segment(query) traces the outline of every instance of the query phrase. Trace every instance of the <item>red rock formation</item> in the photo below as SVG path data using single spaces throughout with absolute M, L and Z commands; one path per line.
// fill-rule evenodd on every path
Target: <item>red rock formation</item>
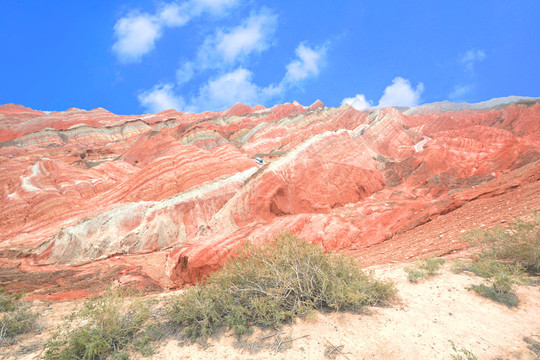
M 219 266 L 243 240 L 262 241 L 287 228 L 329 250 L 349 251 L 376 259 L 384 258 L 368 249 L 381 249 L 379 244 L 407 240 L 415 250 L 415 239 L 407 236 L 432 221 L 449 217 L 481 199 L 500 199 L 513 192 L 515 201 L 527 202 L 528 209 L 540 209 L 540 198 L 519 196 L 520 189 L 529 193 L 540 188 L 540 101 L 530 100 L 488 108 L 473 106 L 453 112 L 449 103 L 431 107 L 426 105 L 403 112 L 391 108 L 360 112 L 347 105 L 327 109 L 319 100 L 307 108 L 296 102 L 267 108 L 237 104 L 227 111 L 192 114 L 170 110 L 154 115 L 116 115 L 100 108 L 89 111 L 74 109 L 48 114 L 11 104 L 0 107 L 0 285 L 27 289 L 37 297 L 53 299 L 91 295 L 114 281 L 155 289 L 173 288 L 196 281 Z M 440 238 L 424 247 L 441 253 L 458 246 Z M 257 164 L 255 157 L 263 158 L 264 165 Z

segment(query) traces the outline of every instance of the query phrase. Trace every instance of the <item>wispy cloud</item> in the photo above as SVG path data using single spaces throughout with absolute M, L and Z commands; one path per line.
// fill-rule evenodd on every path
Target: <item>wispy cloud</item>
M 413 107 L 419 105 L 420 97 L 424 89 L 423 83 L 418 83 L 415 89 L 413 89 L 409 80 L 399 77 L 397 77 L 392 80 L 392 84 L 386 87 L 382 96 L 379 101 L 379 107 L 396 106 Z
M 187 59 L 176 71 L 176 81 L 157 85 L 150 89 L 140 93 L 138 97 L 139 102 L 147 111 L 157 112 L 171 108 L 183 111 L 197 112 L 209 110 L 223 110 L 239 102 L 251 105 L 262 104 L 279 97 L 292 88 L 299 85 L 308 78 L 316 77 L 324 65 L 327 46 L 311 47 L 302 42 L 295 49 L 295 57 L 285 66 L 284 75 L 268 85 L 261 86 L 254 81 L 254 73 L 247 67 L 252 60 L 266 51 L 276 42 L 275 35 L 279 17 L 268 8 L 264 7 L 250 13 L 248 17 L 234 26 L 216 29 L 202 41 L 193 58 Z M 195 17 L 205 12 L 218 13 L 237 4 L 241 0 L 192 0 L 182 3 L 170 2 L 159 7 L 153 15 L 145 14 L 137 14 L 138 18 L 155 31 L 137 32 L 132 29 L 134 15 L 120 19 L 117 24 L 127 24 L 123 32 L 115 27 L 117 41 L 113 47 L 121 61 L 136 61 L 152 49 L 166 27 L 183 26 Z M 192 80 L 196 75 L 199 80 L 206 78 L 194 93 L 188 94 L 183 93 L 186 83 Z M 129 38 L 138 47 L 136 51 L 127 46 L 122 46 Z M 147 39 L 144 44 L 136 41 L 145 35 Z
M 187 2 L 190 12 L 193 16 L 197 16 L 205 12 L 208 12 L 215 15 L 223 15 L 229 9 L 235 6 L 241 2 L 241 0 L 192 0 Z
M 252 53 L 260 53 L 268 48 L 272 40 L 272 37 L 275 31 L 277 20 L 277 16 L 267 11 L 256 14 L 253 14 L 242 24 L 234 28 L 228 32 L 220 32 L 217 37 L 216 48 L 223 60 L 228 63 L 233 63 L 239 58 L 245 57 Z
M 468 51 L 465 54 L 460 57 L 459 62 L 464 66 L 467 71 L 473 72 L 474 70 L 474 66 L 476 63 L 484 60 L 486 56 L 484 50 L 472 49 Z
M 318 75 L 323 64 L 326 51 L 326 46 L 318 48 L 311 48 L 302 43 L 296 49 L 297 58 L 286 66 L 287 71 L 285 76 L 284 81 L 288 83 L 295 83 L 303 80 L 309 77 Z
M 221 111 L 228 108 L 239 102 L 249 105 L 263 104 L 281 95 L 289 89 L 307 79 L 318 75 L 322 67 L 326 47 L 312 48 L 301 42 L 295 50 L 297 57 L 286 66 L 285 74 L 280 81 L 266 86 L 257 85 L 253 80 L 254 74 L 249 70 L 241 66 L 227 71 L 217 76 L 210 78 L 205 84 L 200 87 L 197 95 L 190 98 L 186 101 L 182 96 L 176 94 L 174 89 L 180 90 L 184 82 L 192 76 L 194 72 L 195 62 L 186 62 L 177 72 L 177 82 L 176 87 L 169 83 L 166 87 L 158 86 L 139 95 L 139 101 L 147 111 L 158 112 L 172 107 L 178 110 L 193 112 L 199 112 L 209 110 Z M 221 69 L 230 69 L 225 64 Z M 232 31 L 227 34 L 235 33 Z
M 177 70 L 177 79 L 178 83 L 184 83 L 189 81 L 195 73 L 211 69 L 221 69 L 230 70 L 239 63 L 244 63 L 253 54 L 259 54 L 269 48 L 272 43 L 277 23 L 277 16 L 267 9 L 264 9 L 259 12 L 253 13 L 244 21 L 240 25 L 227 29 L 219 29 L 213 34 L 205 38 L 198 50 L 195 59 L 187 61 Z
M 470 49 L 458 57 L 458 63 L 462 66 L 464 78 L 461 84 L 456 84 L 448 94 L 448 99 L 455 101 L 467 101 L 467 95 L 469 95 L 475 90 L 476 84 L 475 77 L 476 79 L 475 69 L 478 63 L 482 62 L 486 57 L 486 52 L 482 49 Z
M 172 2 L 163 4 L 158 8 L 154 14 L 144 13 L 136 11 L 132 11 L 117 21 L 114 26 L 114 35 L 115 41 L 112 47 L 113 52 L 120 61 L 126 63 L 140 61 L 143 56 L 153 50 L 156 42 L 162 35 L 165 28 L 170 27 L 178 27 L 186 25 L 190 20 L 207 12 L 214 14 L 224 14 L 227 9 L 237 5 L 240 0 L 190 0 L 182 3 Z
M 173 3 L 164 4 L 158 12 L 158 17 L 159 21 L 163 26 L 176 27 L 185 25 L 189 21 L 192 16 L 189 12 L 189 8 L 188 3 L 181 4 Z
M 470 84 L 466 85 L 456 85 L 450 93 L 448 98 L 454 101 L 464 101 L 464 96 L 468 94 L 474 89 L 474 85 Z

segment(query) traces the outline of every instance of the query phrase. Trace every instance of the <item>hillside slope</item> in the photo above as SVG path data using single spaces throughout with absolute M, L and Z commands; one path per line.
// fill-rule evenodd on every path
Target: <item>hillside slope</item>
M 392 108 L 358 111 L 351 107 L 327 108 L 319 101 L 308 107 L 295 102 L 267 108 L 236 105 L 227 111 L 192 114 L 170 110 L 154 115 L 116 115 L 100 108 L 89 111 L 75 109 L 47 114 L 12 104 L 0 107 L 0 286 L 28 291 L 36 298 L 57 299 L 86 296 L 98 292 L 113 281 L 133 284 L 151 290 L 174 289 L 195 281 L 219 267 L 233 249 L 246 240 L 261 241 L 286 228 L 328 249 L 356 253 L 365 263 L 383 263 L 437 252 L 444 253 L 464 247 L 458 240 L 462 231 L 480 224 L 487 225 L 540 208 L 540 99 L 511 99 L 507 102 L 498 100 L 475 106 L 425 106 L 404 111 Z M 428 235 L 419 240 L 419 230 Z

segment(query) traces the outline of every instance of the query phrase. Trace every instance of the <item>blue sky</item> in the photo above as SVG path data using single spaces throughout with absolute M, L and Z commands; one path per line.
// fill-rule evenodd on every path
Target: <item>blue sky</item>
M 329 107 L 347 102 L 358 108 L 393 105 L 409 106 L 443 100 L 474 102 L 510 95 L 540 96 L 540 1 L 534 1 L 309 1 L 190 0 L 180 1 L 47 1 L 5 0 L 0 2 L 0 103 L 18 103 L 35 109 L 60 111 L 72 107 L 87 109 L 102 107 L 119 114 L 154 112 L 172 108 L 182 111 L 224 110 L 236 103 L 272 105 L 296 100 L 307 106 L 320 98 Z

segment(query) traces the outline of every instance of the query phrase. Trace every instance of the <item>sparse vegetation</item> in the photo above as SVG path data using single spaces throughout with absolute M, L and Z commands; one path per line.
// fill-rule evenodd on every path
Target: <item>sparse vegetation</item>
M 130 300 L 127 299 L 127 291 L 119 288 L 114 290 L 108 289 L 104 295 L 89 300 L 84 303 L 81 309 L 72 313 L 53 335 L 46 345 L 45 359 L 101 359 L 110 356 L 114 359 L 129 359 L 129 351 L 135 350 L 140 352 L 144 355 L 152 355 L 152 350 L 150 346 L 151 332 L 148 322 L 151 315 L 148 302 L 136 297 Z
M 172 321 L 184 327 L 184 333 L 194 339 L 199 337 L 205 339 L 219 327 L 224 326 L 233 329 L 237 336 L 249 332 L 254 325 L 267 326 L 278 326 L 299 316 L 306 315 L 315 309 L 358 310 L 367 305 L 376 305 L 385 303 L 396 292 L 392 282 L 376 280 L 372 273 L 364 271 L 352 258 L 341 255 L 325 253 L 320 247 L 301 240 L 289 233 L 282 233 L 269 242 L 259 246 L 246 243 L 240 251 L 228 261 L 220 271 L 212 274 L 200 285 L 195 286 L 171 301 L 169 314 Z
M 479 247 L 481 251 L 478 257 L 490 259 L 498 261 L 506 266 L 525 271 L 531 274 L 538 274 L 540 271 L 540 213 L 532 213 L 532 220 L 526 221 L 521 219 L 510 224 L 508 229 L 497 227 L 487 230 L 474 230 L 468 233 L 466 239 L 474 246 Z
M 11 339 L 16 336 L 30 331 L 35 328 L 39 315 L 38 313 L 31 310 L 29 305 L 24 301 L 21 300 L 22 294 L 8 294 L 2 289 L 0 289 L 0 346 L 10 342 Z
M 22 297 L 22 293 L 10 294 L 6 293 L 4 289 L 0 287 L 0 313 L 8 312 L 13 311 L 17 308 L 17 301 Z
M 410 282 L 417 283 L 422 279 L 426 277 L 427 276 L 425 272 L 418 269 L 408 268 L 404 268 L 404 270 L 407 274 L 407 277 Z
M 467 240 L 475 247 L 481 249 L 470 262 L 460 262 L 454 265 L 454 271 L 459 272 L 467 270 L 488 280 L 488 284 L 473 285 L 469 288 L 483 296 L 510 307 L 518 306 L 518 298 L 515 292 L 515 285 L 526 283 L 526 275 L 537 275 L 540 270 L 540 217 L 539 213 L 534 213 L 531 221 L 519 220 L 510 224 L 508 229 L 496 228 L 485 230 L 474 230 L 467 234 Z
M 516 282 L 510 277 L 503 273 L 499 274 L 492 279 L 489 284 L 485 284 L 473 285 L 472 284 L 470 288 L 480 295 L 487 298 L 510 307 L 514 307 L 518 305 L 518 298 L 514 290 L 514 285 Z
M 441 258 L 437 258 L 428 258 L 424 259 L 421 263 L 417 264 L 415 268 L 405 268 L 404 270 L 408 275 L 408 281 L 415 283 L 419 282 L 419 280 L 424 278 L 433 276 L 437 274 L 440 267 L 445 264 L 445 260 Z
M 532 351 L 537 357 L 538 358 L 540 358 L 540 341 L 536 340 L 532 337 L 523 337 L 523 339 L 527 344 L 528 349 Z M 539 335 L 535 337 L 538 339 L 540 339 Z
M 456 345 L 453 341 L 449 340 L 450 343 L 453 350 L 455 354 L 451 354 L 451 358 L 454 360 L 478 360 L 478 357 L 475 355 L 470 351 L 464 348 L 462 348 L 458 349 Z

